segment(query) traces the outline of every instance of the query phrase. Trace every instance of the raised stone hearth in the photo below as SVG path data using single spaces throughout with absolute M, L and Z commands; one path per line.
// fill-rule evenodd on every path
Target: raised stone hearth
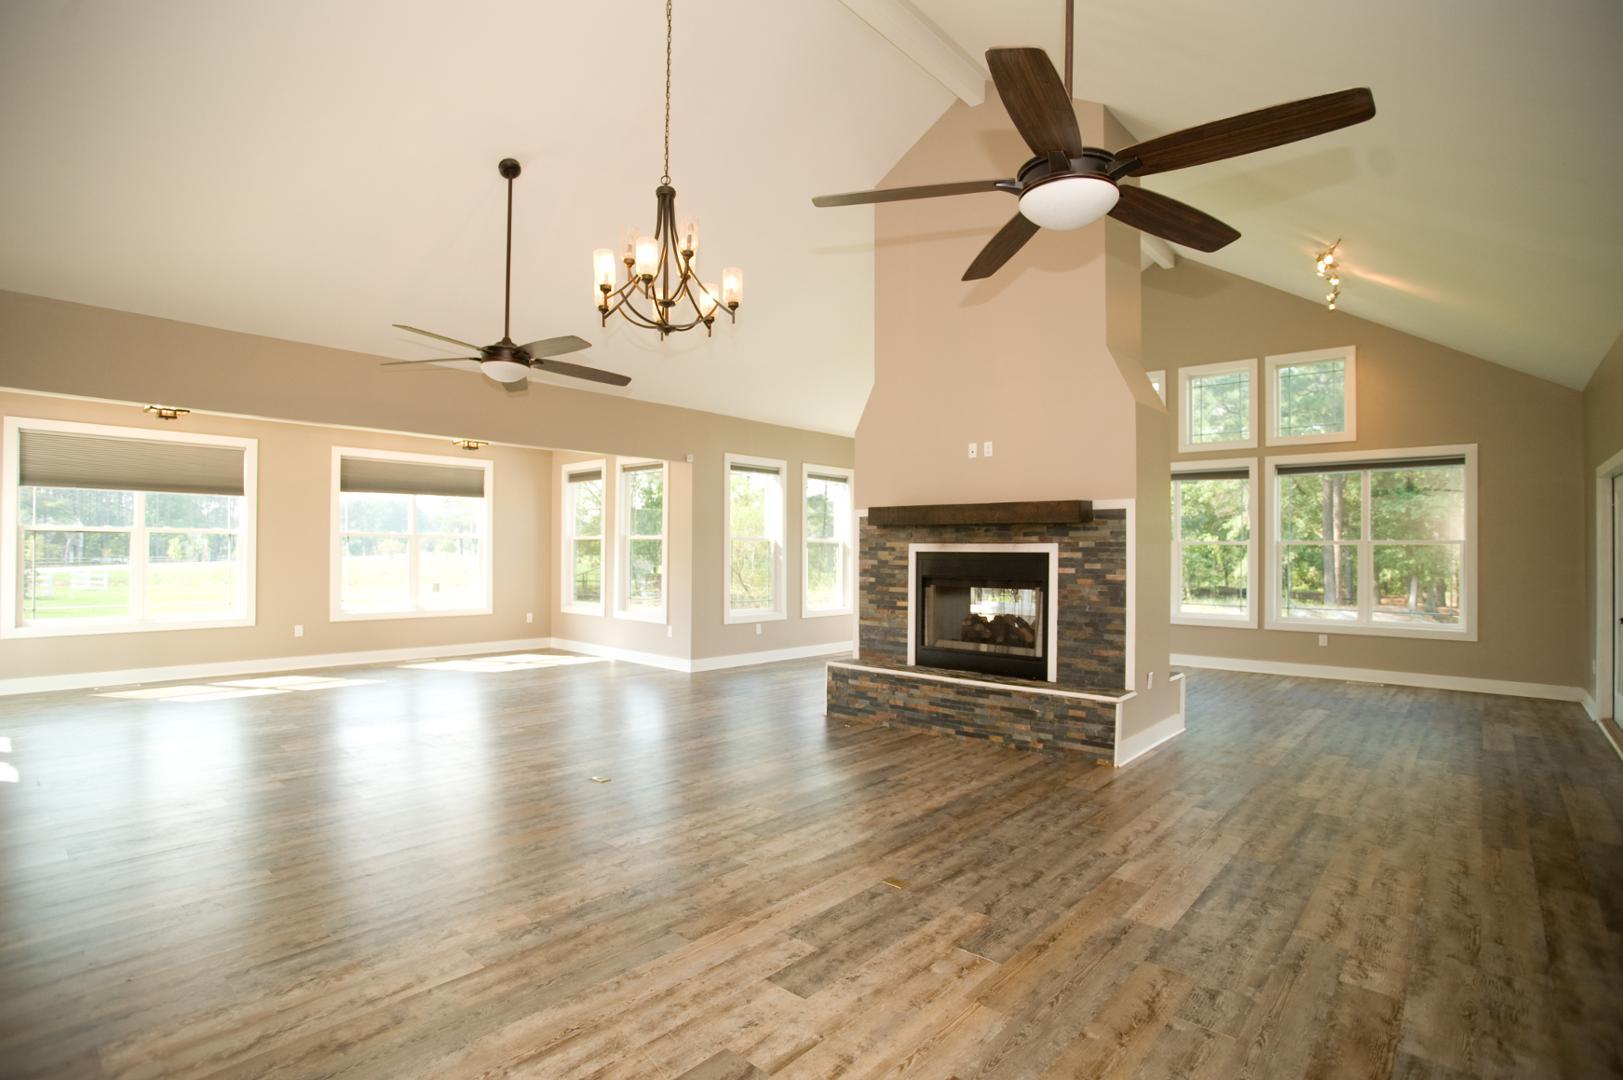
M 1077 521 L 1007 522 L 1007 513 L 976 514 L 971 506 L 943 521 L 942 516 L 872 512 L 862 521 L 859 540 L 860 600 L 857 659 L 829 665 L 828 710 L 830 717 L 883 723 L 928 732 L 991 740 L 1025 748 L 1068 750 L 1108 758 L 1114 755 L 1118 706 L 1134 696 L 1127 686 L 1127 532 L 1125 511 L 1104 509 Z M 996 551 L 1006 546 L 1011 552 L 1054 551 L 1053 586 L 1045 601 L 1053 621 L 1051 678 L 1027 678 L 915 664 L 920 625 L 914 567 L 920 550 Z

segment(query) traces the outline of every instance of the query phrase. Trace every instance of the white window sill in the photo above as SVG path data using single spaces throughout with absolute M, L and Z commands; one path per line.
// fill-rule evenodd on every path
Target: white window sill
M 811 609 L 803 608 L 801 614 L 802 619 L 829 617 L 852 616 L 855 610 L 849 606 L 835 609 Z
M 779 621 L 786 621 L 787 613 L 780 611 L 756 612 L 734 612 L 728 611 L 725 616 L 725 623 L 730 625 L 735 624 L 748 624 Z
M 1473 642 L 1478 640 L 1475 630 L 1464 626 L 1437 626 L 1373 624 L 1323 619 L 1311 620 L 1289 620 L 1269 619 L 1265 628 L 1270 630 L 1306 632 L 1318 634 L 1336 634 L 1446 640 Z
M 251 627 L 257 624 L 253 616 L 220 620 L 192 621 L 105 622 L 73 624 L 67 620 L 60 624 L 32 624 L 7 627 L 0 631 L 0 637 L 9 639 L 44 638 L 99 635 Z
M 1357 437 L 1346 431 L 1312 435 L 1283 436 L 1271 433 L 1267 439 L 1267 446 L 1288 446 L 1355 442 Z
M 432 610 L 418 610 L 351 612 L 334 611 L 330 617 L 332 622 L 353 622 L 395 620 L 400 619 L 454 617 L 488 616 L 493 614 L 493 608 L 487 607 L 480 609 Z
M 602 605 L 591 606 L 587 605 L 564 605 L 559 608 L 560 614 L 573 615 L 583 615 L 601 617 L 606 613 Z
M 622 620 L 655 624 L 665 624 L 667 620 L 667 610 L 663 608 L 646 611 L 639 611 L 627 609 L 617 610 L 612 614 L 614 618 Z
M 1234 616 L 1230 617 L 1211 615 L 1206 616 L 1196 615 L 1174 614 L 1170 617 L 1171 624 L 1194 626 L 1252 630 L 1256 628 L 1256 618 L 1252 615 Z

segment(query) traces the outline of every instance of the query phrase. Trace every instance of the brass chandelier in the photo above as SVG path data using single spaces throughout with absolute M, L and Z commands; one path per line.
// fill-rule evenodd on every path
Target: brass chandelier
M 694 263 L 698 245 L 698 221 L 689 218 L 678 231 L 669 167 L 670 147 L 672 0 L 666 0 L 667 34 L 664 127 L 664 171 L 656 191 L 656 222 L 653 236 L 639 235 L 635 229 L 627 229 L 622 259 L 627 274 L 623 284 L 619 282 L 614 253 L 606 247 L 593 250 L 594 296 L 604 327 L 616 312 L 635 326 L 657 331 L 661 338 L 703 325 L 709 337 L 718 310 L 724 310 L 731 322 L 742 299 L 743 275 L 739 267 L 724 268 L 720 285 L 702 281 Z

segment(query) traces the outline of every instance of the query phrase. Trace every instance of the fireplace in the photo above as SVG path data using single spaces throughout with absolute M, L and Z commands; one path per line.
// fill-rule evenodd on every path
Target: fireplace
M 1052 590 L 1053 552 L 1027 549 L 1025 545 L 987 545 L 977 550 L 930 550 L 932 545 L 916 545 L 912 552 L 914 568 L 911 596 L 912 662 L 916 665 L 1050 681 L 1054 679 Z

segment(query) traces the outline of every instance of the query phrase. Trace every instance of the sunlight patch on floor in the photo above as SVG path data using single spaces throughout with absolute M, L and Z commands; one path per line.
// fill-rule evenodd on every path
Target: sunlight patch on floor
M 263 688 L 300 691 L 312 691 L 346 686 L 375 684 L 381 680 L 356 678 L 286 675 L 222 681 L 215 684 L 222 687 Z
M 128 690 L 104 692 L 96 695 L 101 697 L 146 700 L 195 702 L 264 696 L 284 692 L 276 689 L 231 687 L 226 685 L 184 684 L 185 685 L 140 688 Z

